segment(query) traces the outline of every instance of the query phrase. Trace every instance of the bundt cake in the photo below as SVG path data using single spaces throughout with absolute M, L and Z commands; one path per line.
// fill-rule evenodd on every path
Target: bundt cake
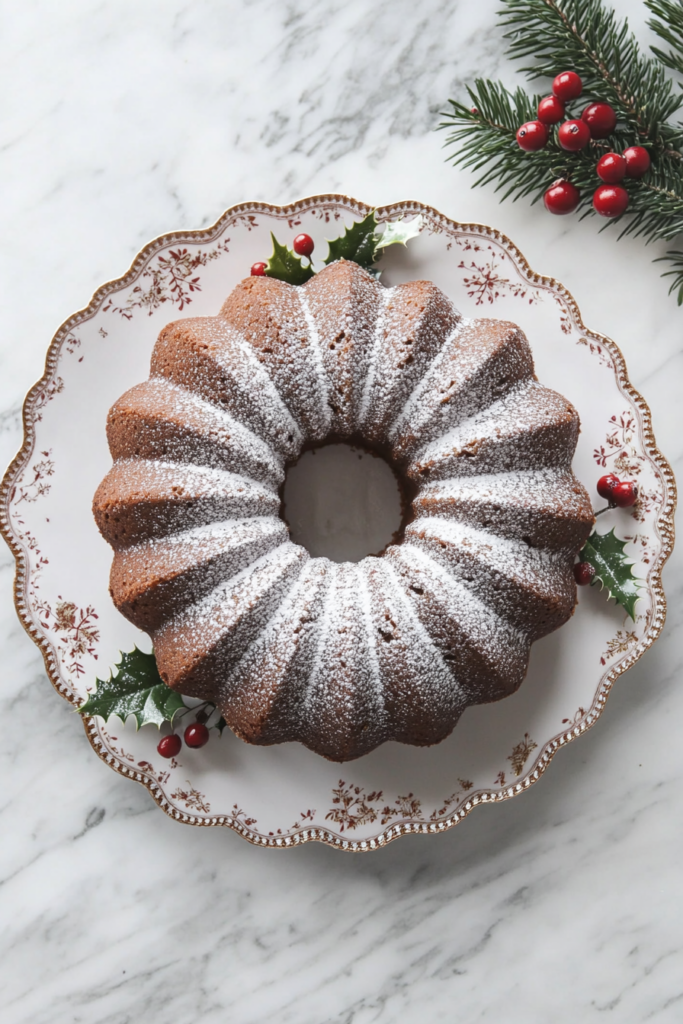
M 93 498 L 97 526 L 115 551 L 110 588 L 117 609 L 152 638 L 161 678 L 179 692 L 215 702 L 232 730 L 249 743 L 270 744 L 296 740 L 335 762 L 353 759 L 389 740 L 418 745 L 436 744 L 450 734 L 467 705 L 497 700 L 516 691 L 526 672 L 531 643 L 565 623 L 577 601 L 572 563 L 594 523 L 589 497 L 570 469 L 580 424 L 570 402 L 537 382 L 530 348 L 521 330 L 510 322 L 463 318 L 436 285 L 420 280 L 387 289 L 355 263 L 340 259 L 298 288 L 268 277 L 248 277 L 233 290 L 218 316 L 177 320 L 162 329 L 152 355 L 150 379 L 127 392 L 110 410 L 107 433 L 114 464 Z M 280 510 L 285 471 L 308 445 L 350 438 L 383 455 L 410 489 L 412 499 L 400 542 L 355 564 L 313 557 L 292 541 Z

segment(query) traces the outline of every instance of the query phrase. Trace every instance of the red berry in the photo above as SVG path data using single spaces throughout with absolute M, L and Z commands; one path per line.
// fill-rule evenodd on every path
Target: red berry
M 590 584 L 595 575 L 595 569 L 589 562 L 580 562 L 574 564 L 573 569 L 576 582 L 579 586 L 584 586 Z
M 565 104 L 558 97 L 551 95 L 541 100 L 538 106 L 538 120 L 547 125 L 553 125 L 561 121 L 564 116 L 565 110 Z
M 626 162 L 623 157 L 615 153 L 606 153 L 599 161 L 596 168 L 599 178 L 604 182 L 612 184 L 618 183 L 622 181 L 626 174 Z
M 544 194 L 544 203 L 548 211 L 553 214 L 562 215 L 572 213 L 577 207 L 580 201 L 580 194 L 578 189 L 571 183 L 565 180 L 561 180 L 554 183 Z
M 251 270 L 251 276 L 265 276 L 267 266 L 267 262 L 257 262 L 252 265 Z
M 613 504 L 621 508 L 630 507 L 636 503 L 638 496 L 638 488 L 635 482 L 622 482 L 616 485 L 612 490 L 610 499 Z
M 518 129 L 516 136 L 517 142 L 521 149 L 530 152 L 542 149 L 546 144 L 548 140 L 548 128 L 539 120 L 527 122 Z
M 594 193 L 593 200 L 593 205 L 596 212 L 602 216 L 611 218 L 619 216 L 624 212 L 628 205 L 629 198 L 627 190 L 619 185 L 609 185 L 605 184 L 597 188 Z
M 590 131 L 587 124 L 581 120 L 570 120 L 564 122 L 560 127 L 558 131 L 558 140 L 561 147 L 566 150 L 571 152 L 575 152 L 584 148 L 590 140 Z
M 602 139 L 607 137 L 613 132 L 617 122 L 617 116 L 615 111 L 609 104 L 602 102 L 596 102 L 588 105 L 582 113 L 581 118 L 589 127 L 591 137 L 594 139 Z
M 309 258 L 314 250 L 314 241 L 308 234 L 302 233 L 294 238 L 293 247 L 296 254 Z
M 184 733 L 184 738 L 187 745 L 192 748 L 199 748 L 205 745 L 209 739 L 209 731 L 206 725 L 202 723 L 196 722 L 187 726 Z
M 612 497 L 612 493 L 615 487 L 620 484 L 619 478 L 613 474 L 608 474 L 599 478 L 596 489 L 599 495 L 605 499 L 611 501 Z
M 157 747 L 158 753 L 165 758 L 171 758 L 176 756 L 180 751 L 182 744 L 180 736 L 176 734 L 172 734 L 162 737 Z
M 650 157 L 648 151 L 642 147 L 638 146 L 633 146 L 626 149 L 622 155 L 626 163 L 626 176 L 633 178 L 638 178 L 643 176 L 650 169 L 651 163 Z
M 581 95 L 582 89 L 582 81 L 578 74 L 571 71 L 567 71 L 557 75 L 553 82 L 552 91 L 555 96 L 565 103 L 577 98 Z

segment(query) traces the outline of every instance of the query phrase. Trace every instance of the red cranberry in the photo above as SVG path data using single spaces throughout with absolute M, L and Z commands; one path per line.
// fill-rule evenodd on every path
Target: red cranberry
M 607 137 L 614 131 L 617 121 L 617 116 L 615 111 L 609 104 L 602 102 L 596 102 L 588 105 L 582 113 L 581 118 L 589 127 L 591 137 L 594 139 L 602 139 Z
M 209 739 L 209 731 L 207 727 L 204 723 L 195 722 L 186 727 L 184 734 L 185 743 L 192 748 L 199 748 L 205 745 Z
M 572 152 L 576 152 L 584 148 L 590 140 L 590 131 L 587 124 L 581 120 L 570 120 L 564 122 L 560 127 L 558 131 L 558 140 L 561 147 L 566 150 Z
M 638 146 L 633 146 L 626 149 L 622 155 L 626 163 L 626 175 L 631 178 L 640 178 L 650 169 L 651 163 L 650 157 L 648 151 L 642 147 Z
M 605 184 L 597 188 L 594 193 L 593 200 L 593 205 L 596 212 L 602 216 L 610 218 L 619 216 L 626 210 L 629 200 L 629 195 L 625 188 L 619 185 L 609 185 Z
M 609 501 L 611 500 L 614 488 L 620 484 L 619 478 L 615 475 L 610 473 L 602 476 L 597 483 L 597 491 L 600 496 Z
M 590 584 L 595 575 L 595 569 L 589 562 L 580 562 L 574 564 L 573 569 L 576 582 L 579 586 L 584 586 Z
M 565 104 L 556 96 L 552 95 L 540 100 L 538 107 L 538 120 L 547 125 L 553 125 L 561 121 L 564 116 L 565 110 Z
M 295 253 L 309 259 L 314 249 L 314 240 L 307 234 L 301 233 L 293 240 L 293 248 Z
M 157 746 L 158 753 L 165 758 L 171 758 L 176 756 L 180 751 L 182 745 L 182 741 L 179 735 L 175 734 L 163 736 Z
M 626 161 L 623 156 L 615 153 L 606 153 L 599 161 L 596 168 L 599 177 L 604 183 L 615 184 L 621 182 L 627 173 L 627 166 Z
M 611 502 L 618 507 L 625 508 L 634 505 L 638 497 L 638 488 L 635 482 L 621 482 L 614 487 L 611 493 Z
M 540 121 L 531 121 L 522 125 L 518 130 L 516 134 L 517 142 L 521 149 L 528 152 L 532 152 L 542 149 L 546 144 L 548 140 L 548 128 Z
M 572 71 L 567 71 L 557 75 L 553 81 L 552 90 L 553 94 L 559 99 L 565 103 L 577 98 L 581 95 L 582 89 L 582 81 L 578 74 Z
M 267 266 L 267 262 L 257 262 L 252 265 L 251 270 L 251 276 L 265 276 Z
M 547 210 L 552 213 L 558 215 L 562 215 L 571 213 L 578 207 L 580 200 L 580 194 L 578 189 L 572 183 L 565 180 L 561 180 L 554 183 L 544 194 L 544 204 Z

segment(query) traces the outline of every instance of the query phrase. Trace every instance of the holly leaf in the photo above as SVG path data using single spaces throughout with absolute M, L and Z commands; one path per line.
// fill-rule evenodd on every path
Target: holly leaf
M 217 728 L 220 734 L 222 735 L 223 730 L 227 727 L 227 723 L 221 714 L 219 719 L 213 724 L 213 727 Z
M 138 727 L 152 723 L 159 727 L 165 722 L 172 722 L 177 712 L 187 708 L 180 695 L 165 684 L 159 674 L 154 654 L 146 654 L 135 647 L 132 652 L 122 652 L 116 675 L 111 674 L 108 680 L 96 680 L 97 688 L 77 710 L 82 715 L 102 717 L 106 720 L 115 715 L 125 722 L 129 715 L 134 715 Z
M 410 221 L 399 220 L 387 223 L 385 230 L 379 239 L 376 244 L 376 259 L 379 250 L 393 244 L 401 244 L 405 246 L 409 240 L 418 236 L 421 231 L 422 221 L 422 217 L 419 215 Z
M 314 272 L 310 262 L 306 267 L 294 252 L 278 242 L 271 231 L 271 236 L 273 243 L 273 252 L 268 261 L 265 271 L 265 275 L 293 285 L 301 285 L 311 278 Z
M 328 240 L 329 252 L 324 262 L 327 265 L 340 259 L 345 259 L 355 262 L 366 269 L 370 269 L 376 261 L 376 250 L 379 237 L 377 233 L 377 220 L 373 209 L 362 221 L 354 222 L 350 228 L 345 228 L 345 234 L 334 240 Z
M 632 574 L 633 563 L 628 561 L 624 553 L 626 542 L 618 539 L 612 529 L 609 533 L 601 535 L 593 531 L 579 555 L 580 561 L 588 562 L 596 570 L 591 586 L 599 582 L 602 589 L 607 589 L 609 598 L 613 598 L 624 607 L 631 618 L 635 621 L 634 610 L 643 583 Z

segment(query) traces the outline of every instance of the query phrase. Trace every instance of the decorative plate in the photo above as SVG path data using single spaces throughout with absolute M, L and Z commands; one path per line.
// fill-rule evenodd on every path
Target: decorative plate
M 641 496 L 634 508 L 617 510 L 598 521 L 628 541 L 627 551 L 644 583 L 634 622 L 596 587 L 582 589 L 574 618 L 561 629 L 533 646 L 529 673 L 519 692 L 499 703 L 468 708 L 451 737 L 436 747 L 419 749 L 390 742 L 363 758 L 341 766 L 322 759 L 296 743 L 263 748 L 246 745 L 226 730 L 198 751 L 184 747 L 176 759 L 163 762 L 156 752 L 158 729 L 86 718 L 84 725 L 94 751 L 116 771 L 144 785 L 165 813 L 186 824 L 228 826 L 256 845 L 287 847 L 314 840 L 353 852 L 376 849 L 407 833 L 440 833 L 461 821 L 477 804 L 508 800 L 538 781 L 558 749 L 586 731 L 600 716 L 613 683 L 658 638 L 666 613 L 660 573 L 673 545 L 674 478 L 654 439 L 648 407 L 630 383 L 618 345 L 584 327 L 575 301 L 561 284 L 533 272 L 518 249 L 498 231 L 478 224 L 457 224 L 429 207 L 408 201 L 377 210 L 379 221 L 423 215 L 422 232 L 406 249 L 395 246 L 385 254 L 383 280 L 388 285 L 423 277 L 437 283 L 465 315 L 492 315 L 518 322 L 531 342 L 540 381 L 564 394 L 578 409 L 583 426 L 573 468 L 593 495 L 597 478 L 608 469 L 638 481 Z M 97 531 L 91 512 L 92 495 L 111 464 L 105 436 L 106 412 L 117 397 L 147 376 L 151 349 L 162 325 L 183 316 L 213 315 L 254 261 L 269 257 L 271 229 L 282 243 L 304 229 L 325 253 L 324 238 L 342 235 L 344 226 L 368 214 L 370 207 L 346 197 L 327 194 L 281 208 L 253 202 L 229 209 L 210 229 L 166 234 L 146 245 L 124 277 L 100 287 L 87 307 L 63 323 L 49 346 L 45 374 L 25 398 L 25 443 L 5 475 L 0 496 L 0 526 L 17 559 L 15 599 L 20 620 L 41 650 L 54 687 L 67 701 L 80 706 L 98 675 L 106 678 L 122 652 L 150 642 L 116 611 L 107 592 L 111 552 Z

